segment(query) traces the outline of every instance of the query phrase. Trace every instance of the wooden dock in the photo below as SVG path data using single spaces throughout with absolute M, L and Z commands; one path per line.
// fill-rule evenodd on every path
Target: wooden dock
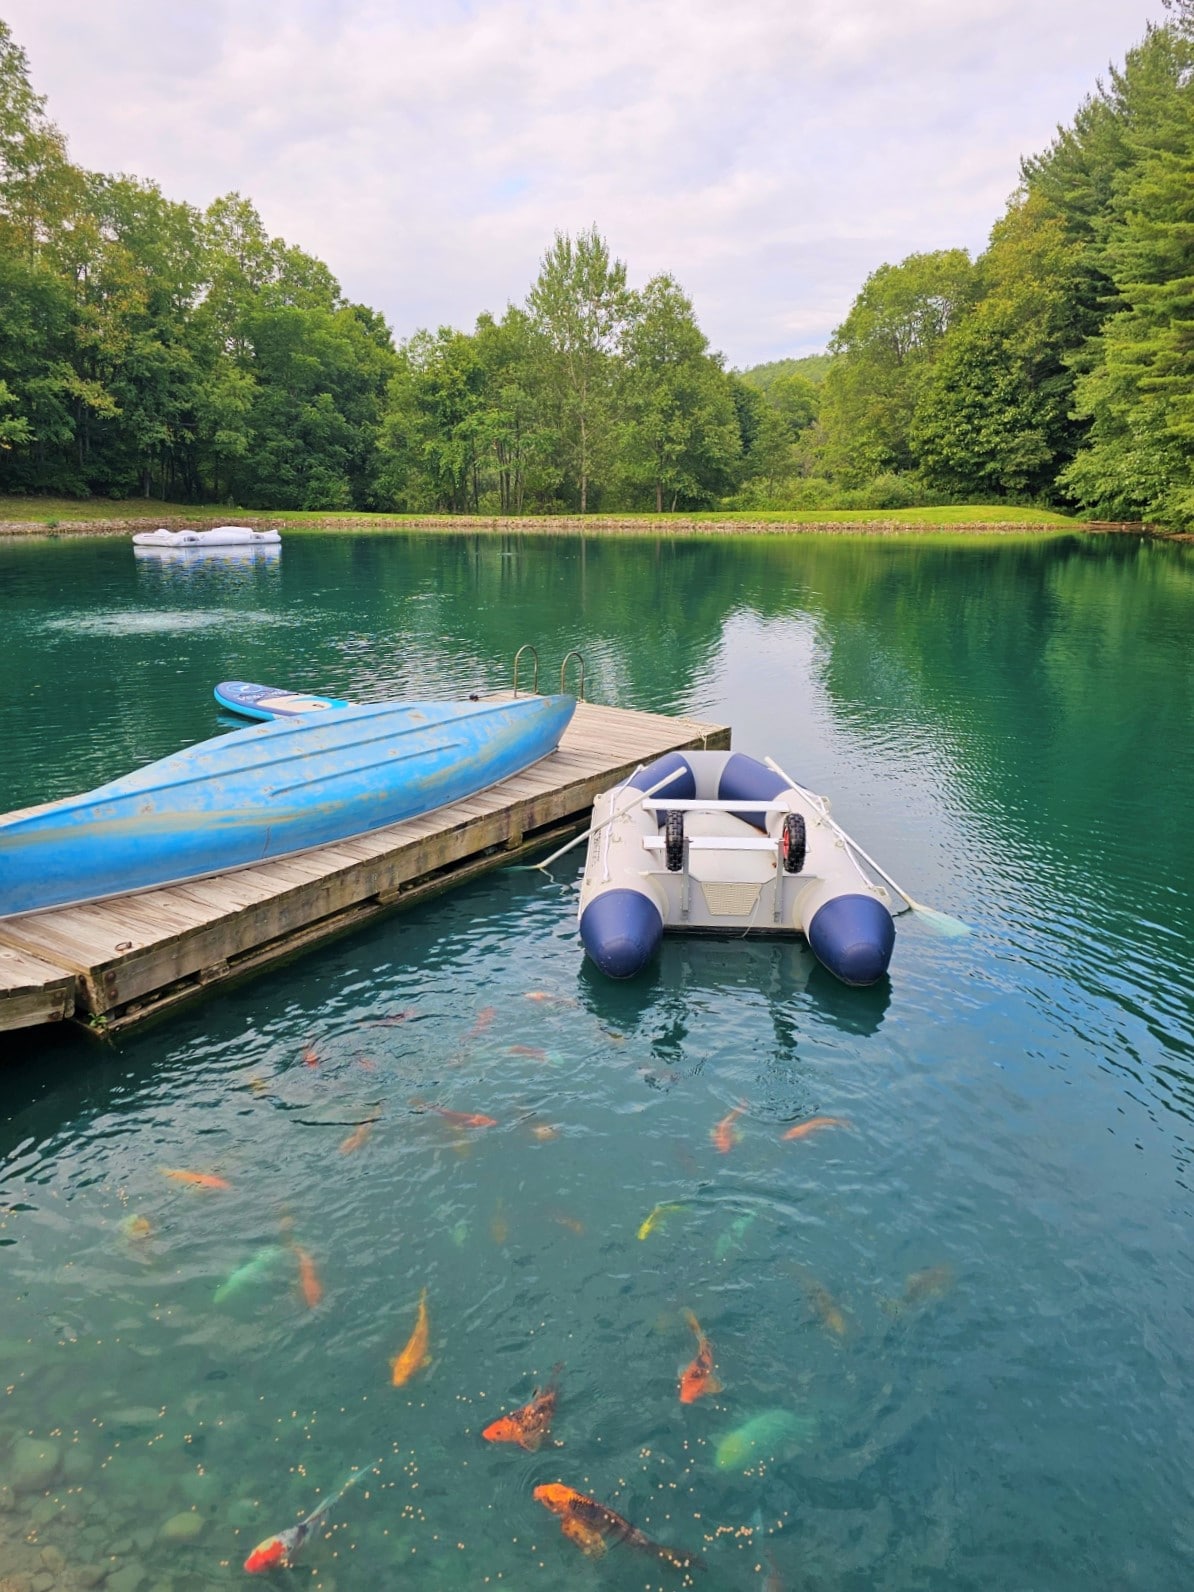
M 597 794 L 638 766 L 674 749 L 730 747 L 729 727 L 581 702 L 556 752 L 531 768 L 465 801 L 338 844 L 188 883 L 0 920 L 0 1032 L 66 1018 L 110 1033 L 221 982 L 266 966 L 401 903 L 435 891 L 581 829 Z

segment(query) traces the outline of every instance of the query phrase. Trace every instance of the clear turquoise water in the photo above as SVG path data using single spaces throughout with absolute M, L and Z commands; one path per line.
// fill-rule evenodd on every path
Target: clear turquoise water
M 1194 561 L 1184 549 L 1108 539 L 916 544 L 824 538 L 661 543 L 290 537 L 277 564 L 152 565 L 115 540 L 0 546 L 0 809 L 80 790 L 224 727 L 209 693 L 217 678 L 260 679 L 366 697 L 451 694 L 506 683 L 515 646 L 538 643 L 548 689 L 569 646 L 581 646 L 594 699 L 730 721 L 736 742 L 833 796 L 836 816 L 916 895 L 973 925 L 961 940 L 901 917 L 889 985 L 866 992 L 838 988 L 794 945 L 673 940 L 644 982 L 611 986 L 584 965 L 575 933 L 576 859 L 540 874 L 498 872 L 101 1046 L 68 1033 L 6 1039 L 0 1125 L 0 1577 L 105 1570 L 116 1592 L 201 1592 L 242 1582 L 245 1553 L 373 1460 L 380 1472 L 347 1496 L 291 1574 L 320 1588 L 672 1587 L 683 1575 L 621 1546 L 585 1560 L 530 1492 L 555 1479 L 591 1493 L 660 1540 L 704 1554 L 707 1587 L 804 1589 L 1183 1588 L 1194 1574 L 1191 1164 L 1194 883 Z M 480 1441 L 480 1427 L 527 1398 L 563 1360 L 554 1446 L 532 1453 Z M 695 1350 L 684 1309 L 708 1331 L 724 1392 L 683 1407 L 675 1380 Z M 389 1376 L 426 1288 L 433 1363 L 397 1389 Z M 745 1463 L 719 1468 L 725 1436 L 767 1411 L 769 1434 Z M 312 1309 L 300 1291 L 295 1242 L 311 1254 L 324 1294 Z M 851 1123 L 785 1143 L 785 1126 L 815 1113 Z M 230 1187 L 206 1191 L 164 1177 L 162 1167 L 217 1173 Z M 740 1140 L 721 1155 L 710 1131 L 741 1100 Z M 496 1127 L 460 1130 L 427 1106 L 491 1115 Z M 259 1271 L 215 1301 L 225 1279 L 265 1250 Z M 641 1241 L 638 1228 L 658 1202 L 681 1205 Z

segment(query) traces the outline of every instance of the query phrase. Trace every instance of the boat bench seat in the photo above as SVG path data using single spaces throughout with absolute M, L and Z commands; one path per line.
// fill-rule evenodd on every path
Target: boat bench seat
M 703 850 L 730 851 L 764 850 L 776 853 L 777 841 L 768 838 L 704 836 L 690 836 L 687 843 L 690 851 Z M 651 851 L 664 851 L 666 842 L 663 836 L 650 836 L 642 838 L 644 848 Z

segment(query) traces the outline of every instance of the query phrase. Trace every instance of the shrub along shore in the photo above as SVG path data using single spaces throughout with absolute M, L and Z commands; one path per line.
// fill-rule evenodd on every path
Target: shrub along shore
M 0 536 L 129 535 L 135 531 L 156 528 L 200 530 L 227 523 L 297 532 L 310 531 L 362 534 L 404 532 L 450 534 L 649 536 L 768 534 L 954 535 L 1096 533 L 1174 535 L 1138 524 L 1082 521 L 1046 510 L 972 505 L 893 510 L 830 510 L 684 514 L 550 515 L 525 517 L 373 513 L 267 512 L 205 507 L 190 510 L 177 504 L 122 502 L 101 513 L 93 502 L 0 499 Z

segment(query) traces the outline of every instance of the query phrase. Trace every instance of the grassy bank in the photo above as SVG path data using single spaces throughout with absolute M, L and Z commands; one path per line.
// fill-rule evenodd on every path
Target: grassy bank
M 998 533 L 1140 528 L 1095 526 L 1052 511 L 995 505 L 959 505 L 893 510 L 707 511 L 685 515 L 633 514 L 507 518 L 470 516 L 260 511 L 219 506 L 170 504 L 153 500 L 97 501 L 0 497 L 0 534 L 123 534 L 156 526 L 202 528 L 229 523 L 291 530 L 350 531 L 355 534 L 401 530 L 519 534 L 641 534 L 664 535 L 826 531 L 865 534 L 909 534 L 931 532 Z

